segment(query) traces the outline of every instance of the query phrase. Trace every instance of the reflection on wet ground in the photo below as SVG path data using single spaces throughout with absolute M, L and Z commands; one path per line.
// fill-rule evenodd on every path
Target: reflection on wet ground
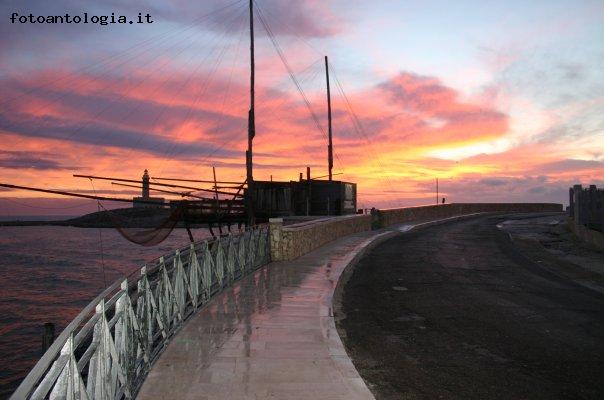
M 294 261 L 273 263 L 246 277 L 233 287 L 218 295 L 213 302 L 191 319 L 175 337 L 153 367 L 139 395 L 138 399 L 246 399 L 269 398 L 287 399 L 318 398 L 341 399 L 369 399 L 373 398 L 348 357 L 337 333 L 331 307 L 333 293 L 340 274 L 357 252 L 376 236 L 376 232 L 363 232 L 333 242 Z

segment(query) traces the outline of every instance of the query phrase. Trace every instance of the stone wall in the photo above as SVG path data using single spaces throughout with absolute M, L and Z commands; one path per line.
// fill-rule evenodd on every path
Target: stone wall
M 401 208 L 397 209 L 373 210 L 371 215 L 357 215 L 327 218 L 287 226 L 283 226 L 282 218 L 274 218 L 269 221 L 270 226 L 271 256 L 273 261 L 292 260 L 321 246 L 331 241 L 353 233 L 374 229 L 378 229 L 406 222 L 432 220 L 483 212 L 563 212 L 562 204 L 540 203 L 460 203 L 458 204 L 451 204 Z
M 547 203 L 453 203 L 449 204 L 413 207 L 409 207 L 394 209 L 377 210 L 374 214 L 374 220 L 378 221 L 376 225 L 380 227 L 387 227 L 396 224 L 413 221 L 445 218 L 460 215 L 487 212 L 562 212 L 563 208 L 561 204 Z
M 591 245 L 600 251 L 604 251 L 604 233 L 594 230 L 590 229 L 585 226 L 581 224 L 577 224 L 572 218 L 568 218 L 568 225 L 571 230 L 578 238 L 587 243 Z
M 293 260 L 335 239 L 355 233 L 370 230 L 371 228 L 371 215 L 352 215 L 347 216 L 327 218 L 288 226 L 283 226 L 282 218 L 274 218 L 269 220 L 270 229 L 271 251 L 272 261 Z

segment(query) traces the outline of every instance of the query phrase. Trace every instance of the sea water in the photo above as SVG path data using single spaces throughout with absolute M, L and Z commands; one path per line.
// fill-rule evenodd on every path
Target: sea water
M 50 226 L 35 226 L 31 227 L 0 227 L 0 398 L 6 398 L 10 395 L 41 356 L 43 325 L 47 321 L 56 325 L 56 336 L 92 300 L 107 286 L 122 276 L 134 273 L 146 262 L 188 245 L 189 239 L 185 230 L 176 228 L 165 241 L 153 247 L 142 247 L 126 241 L 118 232 L 112 229 L 83 228 Z M 196 240 L 210 236 L 206 229 L 194 229 L 193 234 Z

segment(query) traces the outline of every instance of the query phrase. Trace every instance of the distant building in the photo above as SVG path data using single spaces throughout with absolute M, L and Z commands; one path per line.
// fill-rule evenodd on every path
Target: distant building
M 133 197 L 133 208 L 161 208 L 165 206 L 165 199 L 160 197 L 150 197 L 149 178 L 148 170 L 145 168 L 142 180 L 142 197 Z
M 591 229 L 604 232 L 604 189 L 598 189 L 594 184 L 585 189 L 579 184 L 578 184 L 569 189 L 569 216 L 573 219 L 576 224 L 583 225 Z

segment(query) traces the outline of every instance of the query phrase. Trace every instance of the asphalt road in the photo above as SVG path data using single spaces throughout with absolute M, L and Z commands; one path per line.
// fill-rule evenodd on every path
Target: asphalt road
M 377 399 L 604 399 L 604 295 L 577 284 L 555 272 L 555 267 L 524 248 L 521 252 L 506 234 L 494 226 L 506 218 L 490 216 L 431 227 L 395 237 L 377 246 L 360 261 L 345 287 L 342 300 L 345 317 L 338 326 L 353 362 Z

